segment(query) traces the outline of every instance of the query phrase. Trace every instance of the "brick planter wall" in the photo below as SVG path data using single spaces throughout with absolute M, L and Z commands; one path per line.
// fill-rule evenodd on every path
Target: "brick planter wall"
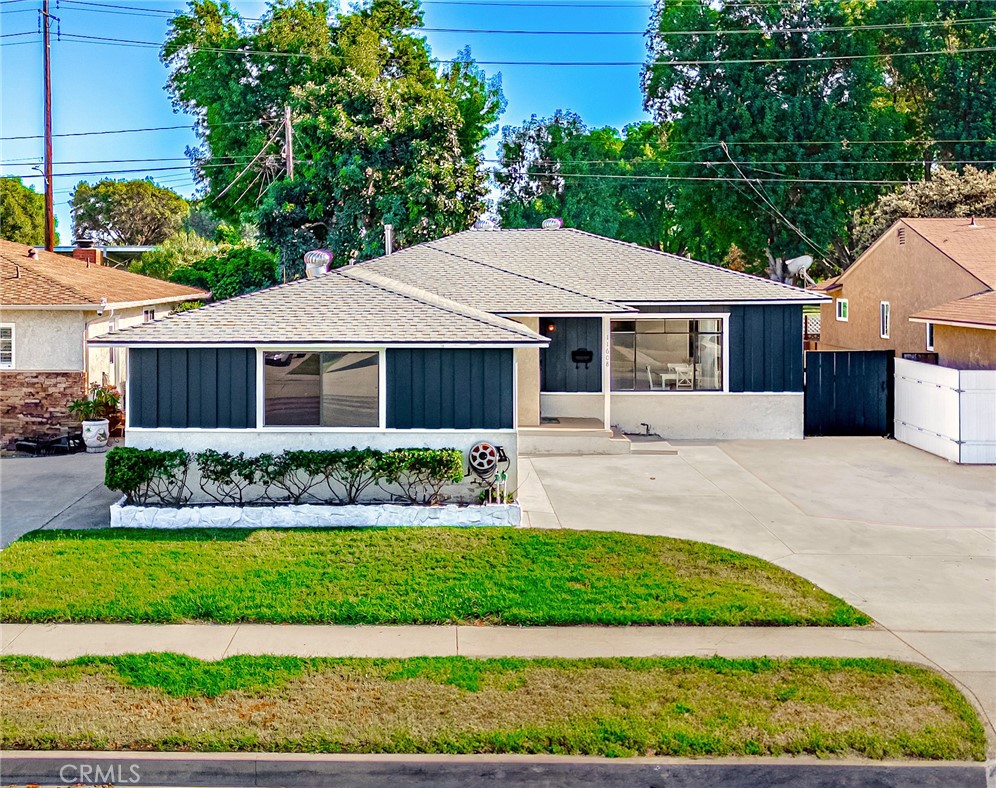
M 79 397 L 84 393 L 84 372 L 61 372 L 0 370 L 0 446 L 11 448 L 14 439 L 23 436 L 46 435 L 53 436 L 61 434 L 65 428 L 78 422 L 68 414 L 67 407 L 70 401 Z

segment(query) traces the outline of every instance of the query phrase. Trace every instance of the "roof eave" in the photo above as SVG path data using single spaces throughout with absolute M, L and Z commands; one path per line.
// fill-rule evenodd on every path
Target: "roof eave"
M 964 328 L 984 330 L 996 330 L 996 323 L 987 323 L 964 321 L 942 318 L 932 318 L 920 316 L 911 316 L 908 320 L 911 322 Z
M 203 295 L 189 294 L 125 302 L 109 302 L 105 304 L 88 302 L 76 304 L 14 304 L 0 303 L 0 308 L 14 310 L 88 311 L 93 311 L 123 309 L 156 305 L 170 303 L 181 303 L 189 301 L 206 300 L 211 299 L 211 293 L 205 291 Z
M 481 341 L 477 340 L 449 340 L 445 341 L 417 340 L 398 342 L 379 340 L 339 340 L 335 341 L 323 340 L 278 340 L 256 341 L 234 340 L 229 341 L 219 340 L 198 342 L 187 340 L 135 340 L 105 335 L 87 340 L 89 345 L 116 347 L 152 348 L 157 347 L 237 347 L 279 350 L 292 350 L 296 348 L 349 348 L 360 347 L 383 348 L 430 348 L 455 346 L 488 348 L 545 347 L 551 343 L 548 338 L 537 335 L 537 339 L 523 338 L 504 341 L 500 340 Z

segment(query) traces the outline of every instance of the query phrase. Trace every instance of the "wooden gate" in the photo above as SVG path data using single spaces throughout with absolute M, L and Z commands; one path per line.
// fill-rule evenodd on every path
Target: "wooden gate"
M 894 399 L 894 353 L 890 351 L 806 351 L 805 356 L 805 385 L 804 390 L 805 436 L 852 435 L 869 435 L 888 436 L 893 433 Z

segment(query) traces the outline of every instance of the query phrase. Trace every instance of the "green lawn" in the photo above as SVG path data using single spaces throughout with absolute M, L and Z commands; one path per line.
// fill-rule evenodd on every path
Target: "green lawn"
M 480 622 L 515 625 L 628 624 L 749 625 L 864 625 L 869 617 L 799 577 L 763 560 L 702 543 L 618 533 L 474 528 L 396 528 L 353 530 L 196 530 L 176 532 L 138 530 L 40 531 L 19 540 L 0 555 L 0 597 L 3 619 L 10 622 L 89 621 L 175 622 L 199 620 L 359 624 Z
M 396 660 L 235 657 L 211 664 L 171 653 L 93 658 L 57 663 L 38 658 L 3 657 L 0 666 L 4 702 L 0 711 L 0 746 L 7 749 L 224 750 L 316 752 L 544 753 L 619 756 L 648 755 L 696 756 L 805 754 L 878 758 L 984 759 L 986 735 L 972 707 L 946 680 L 925 668 L 883 660 L 797 659 L 793 660 L 697 658 L 584 660 L 473 660 L 461 657 Z

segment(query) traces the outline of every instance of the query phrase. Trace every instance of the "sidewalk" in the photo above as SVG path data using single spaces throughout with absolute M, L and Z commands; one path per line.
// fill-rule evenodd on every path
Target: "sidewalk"
M 695 656 L 752 657 L 865 657 L 888 658 L 937 666 L 894 634 L 880 628 L 756 627 L 549 627 L 449 626 L 346 626 L 245 624 L 233 625 L 191 624 L 174 625 L 112 624 L 0 624 L 1 653 L 43 657 L 61 660 L 84 656 L 168 651 L 212 661 L 239 654 L 314 657 L 356 657 L 401 658 L 423 656 L 599 658 L 603 657 Z

